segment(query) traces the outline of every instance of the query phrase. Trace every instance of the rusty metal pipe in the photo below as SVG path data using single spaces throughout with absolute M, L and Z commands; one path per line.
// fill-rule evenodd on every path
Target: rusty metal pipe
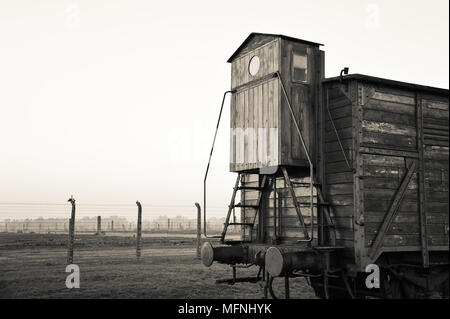
M 213 247 L 208 241 L 202 245 L 201 252 L 201 256 L 202 262 L 205 266 L 210 267 L 214 261 L 222 263 L 231 264 L 235 264 L 248 263 L 247 252 L 244 246 L 239 245 L 233 246 L 225 246 Z
M 274 277 L 285 275 L 297 270 L 303 270 L 322 271 L 321 263 L 321 259 L 320 255 L 316 252 L 310 250 L 308 251 L 283 251 L 282 249 L 275 247 L 271 247 L 266 251 L 265 258 L 265 266 L 269 274 Z
M 207 238 L 221 238 L 221 236 L 208 236 L 207 234 L 206 217 L 206 188 L 207 190 L 206 184 L 210 165 L 213 152 L 217 135 L 222 113 L 225 100 L 227 94 L 229 93 L 233 93 L 236 91 L 234 90 L 230 90 L 232 91 L 228 91 L 224 92 L 220 110 L 219 115 L 217 122 L 214 136 L 211 148 L 208 162 L 204 177 L 203 186 L 203 198 L 204 220 L 204 236 Z
M 202 262 L 205 266 L 210 267 L 213 263 L 215 261 L 222 263 L 233 265 L 240 264 L 253 265 L 264 266 L 265 254 L 265 248 L 260 246 L 244 245 L 225 246 L 221 246 L 213 247 L 210 242 L 206 242 L 202 245 L 201 252 L 201 258 Z

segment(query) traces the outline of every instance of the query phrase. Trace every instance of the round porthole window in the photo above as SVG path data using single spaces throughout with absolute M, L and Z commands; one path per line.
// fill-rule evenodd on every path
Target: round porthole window
M 258 56 L 253 56 L 250 60 L 248 69 L 250 74 L 250 75 L 254 76 L 258 73 L 260 66 L 260 60 Z

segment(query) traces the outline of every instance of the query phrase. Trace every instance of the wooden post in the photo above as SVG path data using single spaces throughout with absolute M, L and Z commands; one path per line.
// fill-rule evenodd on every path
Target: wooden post
M 139 201 L 136 201 L 136 203 L 138 207 L 137 229 L 137 234 L 136 251 L 136 255 L 138 259 L 141 257 L 141 246 L 142 220 L 142 207 Z
M 6 222 L 5 225 L 6 232 L 8 232 L 8 224 Z
M 68 252 L 67 261 L 68 265 L 73 263 L 73 245 L 74 241 L 75 221 L 75 199 L 72 197 L 67 201 L 71 203 L 72 207 L 71 216 L 69 226 L 69 233 Z
M 101 216 L 98 216 L 97 219 L 97 234 L 100 235 L 101 235 Z
M 197 258 L 200 259 L 201 257 L 201 208 L 199 204 L 198 203 L 194 203 L 197 208 Z
M 168 217 L 168 233 L 170 230 L 170 220 Z
M 111 232 L 115 231 L 114 230 L 114 222 L 115 221 L 111 220 Z
M 419 183 L 418 182 L 419 194 L 419 205 L 420 237 L 423 267 L 428 269 L 429 265 L 429 259 L 427 225 L 426 209 L 427 205 L 424 168 L 424 147 L 423 118 L 423 112 L 422 95 L 416 94 L 415 101 L 416 99 L 417 131 L 417 147 L 419 155 L 419 165 L 417 174 Z

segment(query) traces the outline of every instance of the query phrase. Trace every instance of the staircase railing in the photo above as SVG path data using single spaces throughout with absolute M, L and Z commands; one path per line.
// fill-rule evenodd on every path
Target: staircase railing
M 204 219 L 204 226 L 203 230 L 205 238 L 222 238 L 222 236 L 221 235 L 215 236 L 208 236 L 207 233 L 207 225 L 206 218 L 207 220 L 206 214 L 207 216 L 206 197 L 207 199 L 206 191 L 207 189 L 206 184 L 210 165 L 213 152 L 216 139 L 219 126 L 223 109 L 224 104 L 226 96 L 229 93 L 233 93 L 236 91 L 233 90 L 229 91 L 224 92 L 224 93 L 218 118 L 214 136 L 211 148 L 208 162 L 204 177 L 203 188 L 203 197 Z

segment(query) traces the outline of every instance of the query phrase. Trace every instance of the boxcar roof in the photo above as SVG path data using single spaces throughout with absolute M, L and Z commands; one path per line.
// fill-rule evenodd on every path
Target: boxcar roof
M 382 78 L 376 77 L 360 74 L 350 74 L 348 75 L 344 75 L 343 78 L 344 81 L 353 79 L 361 81 L 379 84 L 383 84 L 395 87 L 410 89 L 417 91 L 429 92 L 431 93 L 448 95 L 450 90 L 441 88 L 427 86 L 411 83 L 398 81 Z M 340 77 L 338 75 L 337 77 L 327 78 L 323 80 L 324 83 L 328 83 L 333 82 L 340 81 Z
M 277 38 L 281 38 L 290 41 L 305 44 L 315 46 L 323 46 L 323 44 L 318 43 L 300 39 L 278 34 L 260 33 L 256 33 L 254 32 L 250 34 L 226 62 L 231 63 L 234 59 L 247 45 L 255 36 L 264 36 Z

